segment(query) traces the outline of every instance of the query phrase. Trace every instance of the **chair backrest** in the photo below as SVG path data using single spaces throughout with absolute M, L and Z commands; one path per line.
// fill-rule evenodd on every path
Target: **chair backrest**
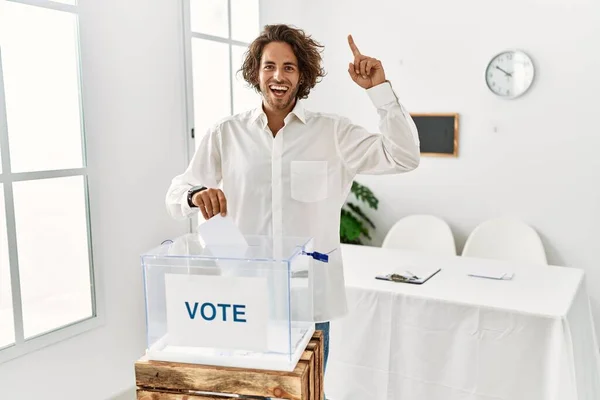
M 514 218 L 496 218 L 484 222 L 477 226 L 468 237 L 462 253 L 463 256 L 532 263 L 537 264 L 547 264 L 547 260 L 544 247 L 540 237 L 534 229 L 522 221 Z
M 382 246 L 384 248 L 390 248 L 412 250 L 438 255 L 456 255 L 456 248 L 453 234 L 447 223 L 443 220 L 437 217 L 430 215 L 412 215 L 403 218 L 394 224 L 384 239 Z

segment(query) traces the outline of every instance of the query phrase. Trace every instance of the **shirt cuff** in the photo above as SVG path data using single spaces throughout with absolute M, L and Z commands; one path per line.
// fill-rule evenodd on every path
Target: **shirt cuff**
M 376 108 L 380 108 L 388 104 L 393 103 L 397 103 L 398 100 L 393 90 L 389 81 L 385 81 L 385 82 L 366 90 L 369 96 Z
M 187 200 L 187 191 L 185 191 L 180 201 L 181 209 L 183 216 L 188 217 L 193 215 L 199 212 L 199 208 L 198 207 L 194 207 L 194 208 L 190 207 Z

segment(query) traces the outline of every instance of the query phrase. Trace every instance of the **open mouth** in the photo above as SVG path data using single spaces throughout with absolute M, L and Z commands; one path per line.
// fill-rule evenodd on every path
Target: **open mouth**
M 283 98 L 286 94 L 289 89 L 287 86 L 279 85 L 270 85 L 269 88 L 276 98 Z

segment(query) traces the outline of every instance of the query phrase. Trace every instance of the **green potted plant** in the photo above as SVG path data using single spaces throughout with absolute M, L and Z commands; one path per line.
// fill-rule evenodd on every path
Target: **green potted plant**
M 371 240 L 370 230 L 375 228 L 374 224 L 365 214 L 359 205 L 365 205 L 377 211 L 378 205 L 378 200 L 369 188 L 354 181 L 352 185 L 351 192 L 360 204 L 356 204 L 347 200 L 341 211 L 340 234 L 340 239 L 341 243 L 363 245 L 365 240 Z

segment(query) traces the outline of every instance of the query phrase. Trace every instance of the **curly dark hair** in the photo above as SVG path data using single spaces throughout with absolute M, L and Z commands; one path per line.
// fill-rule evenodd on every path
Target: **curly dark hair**
M 248 50 L 245 54 L 245 58 L 240 70 L 247 83 L 260 93 L 259 76 L 259 70 L 263 50 L 266 45 L 272 42 L 283 42 L 287 43 L 291 46 L 298 61 L 298 66 L 300 74 L 300 78 L 298 90 L 296 98 L 303 99 L 307 98 L 312 88 L 325 76 L 325 72 L 321 64 L 322 60 L 321 53 L 324 46 L 313 39 L 302 30 L 288 25 L 278 24 L 280 25 L 266 25 L 261 35 L 252 42 Z

